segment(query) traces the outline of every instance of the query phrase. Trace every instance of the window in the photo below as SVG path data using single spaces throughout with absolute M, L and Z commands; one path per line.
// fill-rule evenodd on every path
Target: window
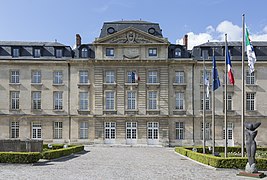
M 115 83 L 115 72 L 113 71 L 106 71 L 105 73 L 106 83 Z
M 255 109 L 255 93 L 247 93 L 246 96 L 246 110 L 250 111 L 254 111 Z
M 63 96 L 63 92 L 57 91 L 55 92 L 54 93 L 54 110 L 62 110 L 63 108 L 63 98 L 62 100 Z
M 62 58 L 63 55 L 62 50 L 63 49 L 56 49 L 56 58 Z
M 80 131 L 78 132 L 80 132 L 79 137 L 81 139 L 88 139 L 88 122 L 84 121 L 85 122 L 80 122 L 80 126 L 78 127 L 80 127 Z
M 178 58 L 176 57 L 181 57 L 181 49 L 179 48 L 175 48 L 174 55 L 174 57 Z
M 62 139 L 62 137 L 63 123 L 61 122 L 54 122 L 54 139 Z
M 127 108 L 131 110 L 135 110 L 136 108 L 136 91 L 128 91 L 127 94 Z
M 105 139 L 115 139 L 116 137 L 116 123 L 114 122 L 105 122 Z
M 13 52 L 12 56 L 15 57 L 19 57 L 20 55 L 20 49 L 18 48 L 13 48 L 12 54 Z
M 182 92 L 176 92 L 175 95 L 175 109 L 179 110 L 183 110 L 184 108 L 184 93 Z
M 136 72 L 134 71 L 128 71 L 127 74 L 127 83 L 137 83 L 138 81 L 138 76 Z
M 10 76 L 11 74 L 10 79 L 10 83 L 19 84 L 20 80 L 20 72 L 17 70 L 12 70 Z
M 40 58 L 41 54 L 41 50 L 39 48 L 35 48 L 34 51 L 34 57 L 36 58 Z
M 184 139 L 184 133 L 185 127 L 184 126 L 184 122 L 176 122 L 176 139 L 180 139 L 178 140 Z
M 175 74 L 175 83 L 181 84 L 185 83 L 184 78 L 184 71 L 176 71 Z
M 88 49 L 86 48 L 82 48 L 81 53 L 81 57 L 83 58 L 87 58 L 88 56 Z
M 147 128 L 148 136 L 147 134 L 148 139 L 158 139 L 158 137 L 159 123 L 157 122 L 148 122 L 148 130 Z
M 148 74 L 148 83 L 158 83 L 158 72 L 156 71 L 149 71 Z
M 206 110 L 210 110 L 211 106 L 210 99 L 210 95 L 208 98 L 206 95 L 205 100 L 205 106 L 206 104 L 205 108 Z M 201 111 L 203 108 L 203 93 L 201 93 Z
M 211 76 L 211 71 L 206 70 L 207 79 L 210 81 L 208 82 L 210 82 Z M 203 71 L 201 71 L 201 75 L 200 84 L 203 84 Z M 210 84 L 212 83 L 210 83 L 208 83 Z
M 40 110 L 41 108 L 41 92 L 37 91 L 36 92 L 32 92 L 32 109 L 35 110 Z
M 32 71 L 32 83 L 38 84 L 41 83 L 41 71 Z
M 150 56 L 154 56 L 152 57 L 157 56 L 157 48 L 149 48 L 148 51 L 148 55 Z
M 227 110 L 230 111 L 234 109 L 232 109 L 233 103 L 232 98 L 233 94 L 231 93 L 227 93 L 227 98 L 228 96 L 227 101 Z M 225 94 L 223 94 L 223 105 L 225 102 Z
M 149 91 L 148 94 L 148 108 L 149 110 L 153 110 L 158 109 L 157 104 L 157 91 Z
M 114 57 L 114 48 L 106 48 L 106 56 Z
M 12 91 L 10 92 L 11 102 L 11 109 L 14 110 L 19 110 L 19 96 L 20 92 L 18 91 Z
M 106 92 L 106 110 L 115 110 L 115 92 L 113 91 L 110 91 Z
M 205 129 L 205 139 L 207 140 L 211 140 L 212 134 L 211 127 L 211 123 L 207 122 L 208 123 L 204 123 L 206 124 Z M 201 138 L 203 141 L 203 123 L 201 123 Z
M 37 123 L 33 122 L 32 125 L 32 138 L 35 139 L 41 139 L 42 137 L 42 127 L 41 123 Z
M 11 138 L 19 138 L 19 122 L 11 122 Z
M 228 122 L 227 124 L 227 128 L 228 134 L 227 135 L 227 139 L 232 140 L 233 138 L 233 123 L 232 122 Z M 223 128 L 223 139 L 225 139 L 225 128 Z
M 137 122 L 126 122 L 126 139 L 137 139 Z
M 85 70 L 81 70 L 80 72 L 79 70 L 79 83 L 84 84 L 88 84 L 89 82 L 88 73 L 89 72 Z
M 61 71 L 56 71 L 52 74 L 54 75 L 53 80 L 53 84 L 63 84 L 63 72 Z
M 246 73 L 246 83 L 247 85 L 251 85 L 255 84 L 255 73 L 254 72 L 250 73 L 248 70 Z
M 88 92 L 80 92 L 79 95 L 79 110 L 84 110 L 84 111 L 89 109 L 89 101 Z

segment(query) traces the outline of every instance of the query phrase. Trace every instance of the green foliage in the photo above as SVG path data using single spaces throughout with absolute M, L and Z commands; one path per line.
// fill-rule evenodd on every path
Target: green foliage
M 42 157 L 41 153 L 37 152 L 0 152 L 0 163 L 22 163 L 24 164 L 29 163 L 33 163 L 38 162 L 41 157 Z
M 74 153 L 79 152 L 84 150 L 84 146 L 82 145 L 78 146 L 73 146 L 66 148 L 57 149 L 44 151 L 42 154 L 42 158 L 45 159 L 53 159 L 69 155 Z M 54 147 L 54 144 L 53 145 Z

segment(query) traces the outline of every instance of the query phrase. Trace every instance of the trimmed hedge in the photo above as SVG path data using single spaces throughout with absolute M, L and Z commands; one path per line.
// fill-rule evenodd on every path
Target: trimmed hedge
M 191 151 L 193 147 L 192 146 L 190 150 L 190 147 L 176 147 L 175 150 L 176 152 L 188 157 L 199 162 L 218 168 L 233 168 L 244 169 L 248 161 L 246 157 L 231 157 L 229 158 L 217 157 L 210 154 L 202 154 L 201 148 L 196 148 L 198 152 Z M 263 158 L 258 158 L 257 157 L 256 162 L 257 169 L 262 170 L 267 170 L 267 159 Z M 218 150 L 220 149 L 216 149 L 214 150 Z M 201 153 L 199 152 L 200 150 L 201 152 Z
M 29 163 L 34 163 L 39 161 L 42 157 L 41 153 L 37 152 L 0 152 L 0 163 L 20 163 L 24 164 Z
M 57 149 L 51 150 L 46 151 L 42 153 L 42 158 L 44 159 L 48 159 L 48 160 L 57 158 L 79 152 L 84 150 L 84 146 L 82 145 L 78 146 L 74 146 L 66 148 Z M 54 143 L 53 146 L 54 148 Z M 63 145 L 62 146 L 63 148 Z

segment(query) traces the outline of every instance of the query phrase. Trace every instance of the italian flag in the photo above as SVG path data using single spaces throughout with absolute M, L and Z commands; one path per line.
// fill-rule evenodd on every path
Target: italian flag
M 250 40 L 248 30 L 246 26 L 245 40 L 246 38 L 246 51 L 248 60 L 248 64 L 250 73 L 254 72 L 255 68 L 254 70 L 254 65 L 256 61 L 256 57 L 255 52 Z

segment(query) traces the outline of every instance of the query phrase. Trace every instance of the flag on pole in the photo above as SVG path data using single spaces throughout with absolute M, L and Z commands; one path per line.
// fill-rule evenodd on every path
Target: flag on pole
M 140 81 L 140 77 L 138 76 L 136 72 L 132 72 L 131 79 L 132 77 L 132 83 L 137 83 L 135 82 Z
M 213 55 L 213 72 L 212 70 L 213 74 L 213 82 L 212 87 L 214 92 L 217 88 L 221 87 L 220 86 L 220 82 L 217 69 L 216 64 L 215 55 Z
M 245 40 L 246 44 L 246 50 L 248 61 L 249 71 L 250 73 L 254 72 L 255 68 L 254 70 L 254 65 L 256 61 L 256 57 L 254 49 L 252 45 L 249 37 L 249 33 L 247 28 L 246 26 L 245 38 L 246 42 Z
M 207 89 L 206 90 L 207 97 L 209 97 L 209 76 L 207 71 L 205 67 L 204 72 L 204 84 L 205 84 Z
M 231 62 L 230 55 L 228 48 L 228 44 L 226 42 L 226 48 L 225 46 L 226 50 L 226 65 L 227 63 L 228 76 L 230 83 L 234 85 L 234 77 L 232 71 L 232 66 Z

